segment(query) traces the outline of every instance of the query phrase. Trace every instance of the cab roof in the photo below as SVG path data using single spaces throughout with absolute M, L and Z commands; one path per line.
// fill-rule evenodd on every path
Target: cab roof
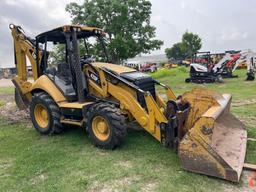
M 85 38 L 91 36 L 96 36 L 100 34 L 105 34 L 102 29 L 95 27 L 91 27 L 79 25 L 66 25 L 55 28 L 49 31 L 47 31 L 36 36 L 37 41 L 41 43 L 44 43 L 46 38 L 47 38 L 47 41 L 58 42 L 65 42 L 65 33 L 70 32 L 73 30 L 76 30 L 77 36 L 78 39 L 83 38 Z

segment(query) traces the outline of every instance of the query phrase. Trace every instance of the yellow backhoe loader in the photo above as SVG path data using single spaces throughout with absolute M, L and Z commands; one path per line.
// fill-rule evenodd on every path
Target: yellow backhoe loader
M 231 96 L 227 94 L 222 95 L 208 89 L 198 88 L 177 97 L 169 87 L 153 79 L 148 75 L 123 66 L 110 63 L 106 48 L 105 33 L 100 29 L 92 27 L 72 25 L 66 25 L 38 35 L 33 39 L 27 37 L 21 27 L 11 24 L 10 28 L 14 42 L 14 51 L 17 74 L 13 79 L 15 87 L 15 100 L 19 108 L 29 107 L 32 122 L 36 130 L 42 134 L 47 135 L 60 133 L 65 125 L 77 125 L 86 128 L 95 146 L 107 149 L 113 149 L 121 144 L 126 134 L 128 122 L 136 122 L 157 140 L 165 146 L 177 150 L 181 161 L 182 167 L 187 170 L 238 182 L 240 177 L 245 157 L 247 137 L 247 133 L 243 124 L 229 112 L 231 100 Z M 65 58 L 54 66 L 50 67 L 51 60 L 49 56 L 48 43 L 61 44 L 65 47 Z M 89 52 L 91 42 L 96 42 L 102 47 L 106 62 L 95 62 Z M 33 82 L 27 81 L 27 60 L 31 63 L 33 75 Z M 162 86 L 166 92 L 166 100 L 156 91 L 155 86 Z M 86 53 L 81 52 L 81 47 L 85 48 Z M 91 37 L 96 40 L 91 41 Z

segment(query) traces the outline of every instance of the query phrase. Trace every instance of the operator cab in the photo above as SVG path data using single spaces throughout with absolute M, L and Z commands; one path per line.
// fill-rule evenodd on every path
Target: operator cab
M 48 76 L 56 85 L 60 90 L 66 98 L 70 102 L 79 100 L 79 92 L 81 98 L 83 94 L 83 98 L 87 96 L 88 91 L 86 78 L 82 71 L 84 65 L 92 63 L 94 59 L 93 55 L 94 55 L 96 48 L 103 47 L 102 57 L 99 53 L 101 59 L 106 59 L 103 61 L 108 61 L 108 58 L 105 46 L 105 33 L 100 29 L 92 27 L 72 25 L 66 25 L 38 35 L 36 38 L 36 58 L 38 69 L 39 76 L 44 74 Z M 76 76 L 81 76 L 81 78 L 76 78 Z M 42 50 L 41 52 L 38 50 Z M 42 58 L 41 60 L 38 58 Z

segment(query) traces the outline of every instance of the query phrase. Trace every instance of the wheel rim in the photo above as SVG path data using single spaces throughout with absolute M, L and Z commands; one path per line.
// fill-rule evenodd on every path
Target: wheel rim
M 92 125 L 92 129 L 94 134 L 98 139 L 102 141 L 106 141 L 109 137 L 110 133 L 110 129 L 108 123 L 104 118 L 100 116 L 97 116 L 93 118 Z
M 46 107 L 41 104 L 37 104 L 34 109 L 34 113 L 35 119 L 37 123 L 40 127 L 44 129 L 47 128 L 49 121 L 48 115 L 48 111 L 47 111 Z

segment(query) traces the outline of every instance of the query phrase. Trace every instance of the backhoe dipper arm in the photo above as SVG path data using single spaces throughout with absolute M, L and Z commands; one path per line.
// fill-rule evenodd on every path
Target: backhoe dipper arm
M 255 56 L 256 54 L 252 52 L 249 52 L 246 57 L 247 71 L 247 72 L 254 71 L 255 65 L 254 67 L 255 64 L 255 60 L 254 62 Z
M 32 67 L 32 71 L 34 80 L 38 79 L 38 67 L 36 63 L 36 48 L 35 44 L 32 39 L 26 36 L 21 27 L 10 23 L 9 27 L 12 33 L 12 35 L 14 42 L 14 50 L 15 66 L 16 64 L 18 78 L 22 80 L 23 81 L 27 81 L 27 62 L 26 57 L 28 58 L 30 62 Z M 40 62 L 42 58 L 42 52 L 40 49 L 38 54 L 39 60 Z
M 234 72 L 240 64 L 240 63 L 245 62 L 246 62 L 247 66 L 247 69 L 249 72 L 252 67 L 251 63 L 251 59 L 253 58 L 254 53 L 250 50 L 249 50 L 245 52 L 242 52 L 240 57 L 238 58 L 240 59 L 237 59 L 234 66 L 233 67 L 232 72 Z
M 213 69 L 214 73 L 221 72 L 225 66 L 227 62 L 227 61 L 231 60 L 231 56 L 228 52 L 218 63 L 214 65 Z

